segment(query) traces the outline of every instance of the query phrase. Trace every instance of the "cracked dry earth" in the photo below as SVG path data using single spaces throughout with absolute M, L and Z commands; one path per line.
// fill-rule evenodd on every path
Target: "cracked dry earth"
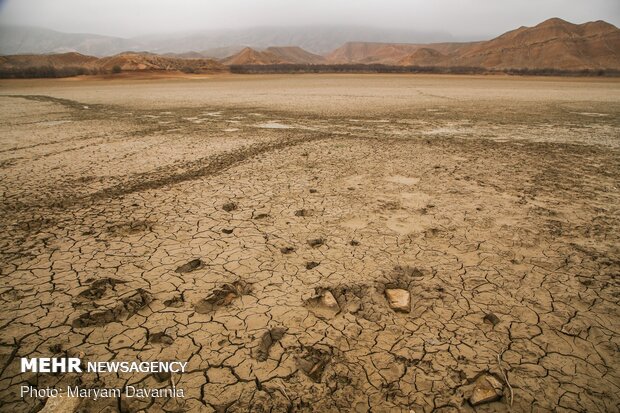
M 610 412 L 620 410 L 619 310 L 620 232 L 620 84 L 616 81 L 406 76 L 228 76 L 194 80 L 112 81 L 92 80 L 4 81 L 0 86 L 1 289 L 0 294 L 0 411 L 25 412 L 41 410 L 46 400 L 19 397 L 19 386 L 54 387 L 79 384 L 83 387 L 169 387 L 172 380 L 186 392 L 184 399 L 83 399 L 76 409 L 89 412 L 184 411 L 247 412 L 321 411 L 392 412 L 507 411 Z M 188 372 L 179 376 L 132 374 L 20 374 L 18 359 L 24 357 L 74 356 L 93 361 L 188 360 Z

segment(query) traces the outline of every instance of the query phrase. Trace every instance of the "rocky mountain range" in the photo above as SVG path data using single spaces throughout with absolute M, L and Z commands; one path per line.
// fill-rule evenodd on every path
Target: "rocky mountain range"
M 29 67 L 48 66 L 56 68 L 81 67 L 91 71 L 108 71 L 114 68 L 125 71 L 142 70 L 180 70 L 192 72 L 224 71 L 226 66 L 243 65 L 310 65 L 377 64 L 397 66 L 443 67 L 465 67 L 489 70 L 524 69 L 549 69 L 571 71 L 594 70 L 620 70 L 620 29 L 613 25 L 602 21 L 575 24 L 553 17 L 533 27 L 520 27 L 488 41 L 469 42 L 405 43 L 349 41 L 325 53 L 314 53 L 297 45 L 257 47 L 223 46 L 206 51 L 199 48 L 182 52 L 169 52 L 164 55 L 147 52 L 125 52 L 99 58 L 75 52 L 59 54 L 25 54 L 0 57 L 0 69 L 17 70 Z M 59 34 L 40 44 L 22 32 L 21 48 L 29 50 L 36 46 L 42 51 L 54 46 L 58 50 L 75 48 L 75 41 L 96 55 L 111 47 L 130 47 L 126 39 L 95 36 Z M 2 49 L 16 50 L 17 38 L 2 38 Z M 163 41 L 158 48 L 168 50 L 173 46 L 165 46 Z M 277 36 L 272 39 L 275 45 L 281 41 Z M 298 44 L 307 44 L 301 37 Z

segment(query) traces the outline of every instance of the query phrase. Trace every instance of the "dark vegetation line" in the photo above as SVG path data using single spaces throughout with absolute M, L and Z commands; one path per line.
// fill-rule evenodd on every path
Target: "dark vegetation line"
M 520 69 L 487 69 L 480 67 L 457 67 L 421 66 L 402 66 L 378 64 L 321 64 L 317 65 L 303 64 L 276 64 L 272 65 L 230 65 L 231 73 L 247 74 L 290 73 L 418 73 L 441 74 L 485 74 L 500 73 L 516 75 L 547 76 L 620 76 L 620 70 L 608 69 L 599 69 L 593 70 L 587 69 L 574 71 L 549 68 L 531 69 L 524 68 Z
M 575 76 L 598 77 L 620 77 L 620 70 L 604 69 L 565 70 L 549 68 L 529 69 L 525 68 L 519 69 L 487 69 L 479 67 L 448 67 L 426 66 L 400 66 L 377 64 L 349 64 L 327 65 L 293 64 L 276 64 L 272 65 L 230 65 L 230 72 L 238 74 L 285 74 L 308 73 L 389 73 L 454 74 L 487 74 L 500 73 L 512 75 L 537 76 Z M 84 75 L 98 75 L 116 73 L 121 73 L 120 69 L 110 71 L 101 69 L 89 69 L 78 67 L 55 68 L 51 66 L 41 66 L 16 69 L 0 69 L 0 78 L 60 78 Z M 180 70 L 185 73 L 196 73 L 189 68 Z
M 242 74 L 285 74 L 308 73 L 389 73 L 454 74 L 487 74 L 500 73 L 512 75 L 539 76 L 575 76 L 598 77 L 620 77 L 620 70 L 608 69 L 565 70 L 550 68 L 529 69 L 525 68 L 509 69 L 487 69 L 480 67 L 401 66 L 378 64 L 273 64 L 271 65 L 231 65 L 229 69 L 231 73 Z M 24 68 L 0 68 L 0 78 L 60 78 L 84 75 L 99 75 L 121 73 L 121 67 L 115 67 L 111 70 L 99 69 L 89 69 L 81 67 L 73 67 L 57 68 L 50 66 L 40 66 Z M 185 73 L 200 73 L 190 67 L 179 69 Z
M 106 74 L 111 72 L 99 69 L 88 69 L 81 67 L 71 67 L 57 68 L 50 66 L 36 66 L 38 67 L 16 68 L 0 68 L 0 78 L 57 78 L 70 77 L 82 75 L 89 75 Z

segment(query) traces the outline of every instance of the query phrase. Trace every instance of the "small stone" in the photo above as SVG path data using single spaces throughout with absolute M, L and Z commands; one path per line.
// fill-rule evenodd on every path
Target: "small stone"
M 331 292 L 327 291 L 325 291 L 322 296 L 321 303 L 322 304 L 326 307 L 332 309 L 336 311 L 339 311 L 340 309 L 336 299 L 335 298 Z
M 75 411 L 80 403 L 81 399 L 77 397 L 51 397 L 47 399 L 44 407 L 39 411 L 45 413 L 71 413 Z
M 385 289 L 385 295 L 391 308 L 395 311 L 408 313 L 410 310 L 410 294 L 407 290 L 399 289 Z
M 237 205 L 236 203 L 232 202 L 228 202 L 223 205 L 222 208 L 224 211 L 229 212 L 236 210 L 238 206 Z
M 309 245 L 314 248 L 320 247 L 320 246 L 324 245 L 325 241 L 325 239 L 323 238 L 318 238 L 314 239 L 311 239 L 307 241 L 308 245 Z
M 483 321 L 491 324 L 494 326 L 498 324 L 500 321 L 500 319 L 493 313 L 489 313 L 484 316 Z
M 311 269 L 315 268 L 320 265 L 320 263 L 313 261 L 311 261 L 306 263 L 306 269 L 309 270 L 313 270 Z
M 469 400 L 472 406 L 493 402 L 499 400 L 503 394 L 503 384 L 497 379 L 494 376 L 486 374 L 478 379 L 475 384 L 475 387 Z
M 319 295 L 308 300 L 308 303 L 311 310 L 317 317 L 325 319 L 331 318 L 340 312 L 340 308 L 338 302 L 330 291 L 325 291 Z

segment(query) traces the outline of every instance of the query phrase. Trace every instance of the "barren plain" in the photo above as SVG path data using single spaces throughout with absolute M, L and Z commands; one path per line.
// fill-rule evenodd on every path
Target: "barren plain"
M 0 275 L 0 410 L 18 413 L 41 410 L 46 400 L 20 397 L 20 386 L 106 388 L 128 386 L 184 388 L 185 398 L 128 398 L 67 400 L 55 411 L 121 412 L 260 412 L 313 411 L 397 412 L 504 411 L 611 412 L 620 410 L 620 189 L 620 80 L 447 76 L 343 75 L 256 76 L 217 75 L 201 77 L 1 81 L 0 86 Z M 19 357 L 66 356 L 99 361 L 188 360 L 188 372 L 181 375 L 20 373 Z M 406 301 L 395 311 L 386 297 L 396 289 Z

